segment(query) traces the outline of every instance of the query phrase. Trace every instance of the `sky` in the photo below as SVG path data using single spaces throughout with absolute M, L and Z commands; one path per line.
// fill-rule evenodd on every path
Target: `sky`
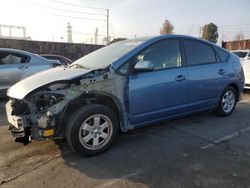
M 0 24 L 13 25 L 22 26 L 26 28 L 27 36 L 29 36 L 34 40 L 52 41 L 63 42 L 67 41 L 67 23 L 71 23 L 73 35 L 73 42 L 84 43 L 94 43 L 94 34 L 97 27 L 98 29 L 98 43 L 102 45 L 103 39 L 106 35 L 107 27 L 107 9 L 109 9 L 110 15 L 109 24 L 110 22 L 110 34 L 111 38 L 123 37 L 130 38 L 158 35 L 161 27 L 166 18 L 174 25 L 174 33 L 199 37 L 199 28 L 208 23 L 213 22 L 218 26 L 219 36 L 219 43 L 221 40 L 228 41 L 233 40 L 237 32 L 242 32 L 246 38 L 250 39 L 250 0 L 121 0 L 53 0 L 45 0 L 41 1 L 29 0 L 0 0 L 1 7 L 0 16 Z M 17 29 L 12 31 L 12 35 L 21 36 L 21 30 Z M 8 29 L 2 29 L 2 35 L 9 35 Z

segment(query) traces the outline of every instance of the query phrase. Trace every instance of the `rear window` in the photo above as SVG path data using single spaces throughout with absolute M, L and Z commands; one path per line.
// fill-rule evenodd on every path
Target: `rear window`
M 185 40 L 184 44 L 186 53 L 187 61 L 187 62 L 189 66 L 196 65 L 212 63 L 215 63 L 216 61 L 216 57 L 212 47 L 204 43 L 198 41 L 192 40 Z
M 14 54 L 6 52 L 0 52 L 0 65 L 13 64 L 27 63 L 28 58 L 25 56 L 17 54 Z
M 226 60 L 229 55 L 229 54 L 226 50 L 220 49 L 222 48 L 216 47 L 214 45 L 214 48 L 218 56 L 221 61 L 222 62 L 226 61 Z

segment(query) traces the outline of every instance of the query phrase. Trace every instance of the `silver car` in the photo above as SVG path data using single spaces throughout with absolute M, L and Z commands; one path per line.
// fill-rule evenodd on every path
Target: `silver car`
M 57 65 L 59 65 L 59 62 L 54 60 L 49 60 L 38 55 L 28 52 L 20 50 L 14 49 L 4 48 L 0 48 L 0 95 L 4 95 L 6 94 L 6 90 L 10 87 L 15 83 L 35 73 L 48 69 Z

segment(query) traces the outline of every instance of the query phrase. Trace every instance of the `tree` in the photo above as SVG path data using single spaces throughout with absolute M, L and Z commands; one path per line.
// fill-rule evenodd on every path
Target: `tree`
M 242 31 L 238 32 L 235 36 L 235 40 L 238 41 L 244 40 L 244 35 Z
M 124 40 L 128 40 L 125 38 L 116 38 L 114 39 L 110 42 L 108 43 L 110 44 L 120 41 Z
M 202 38 L 214 43 L 216 43 L 218 38 L 218 28 L 214 23 L 210 23 L 205 25 L 204 25 L 203 29 Z
M 163 25 L 160 30 L 160 34 L 162 35 L 173 34 L 174 27 L 169 20 L 165 20 L 165 23 L 164 21 Z

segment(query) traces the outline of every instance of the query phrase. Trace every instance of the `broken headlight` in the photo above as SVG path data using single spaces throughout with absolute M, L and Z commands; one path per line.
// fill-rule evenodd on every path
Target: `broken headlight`
M 50 107 L 51 106 L 52 106 L 60 101 L 64 99 L 64 95 L 59 93 L 44 93 L 46 94 L 42 94 L 37 98 L 36 102 L 36 106 L 39 111 L 43 111 Z

